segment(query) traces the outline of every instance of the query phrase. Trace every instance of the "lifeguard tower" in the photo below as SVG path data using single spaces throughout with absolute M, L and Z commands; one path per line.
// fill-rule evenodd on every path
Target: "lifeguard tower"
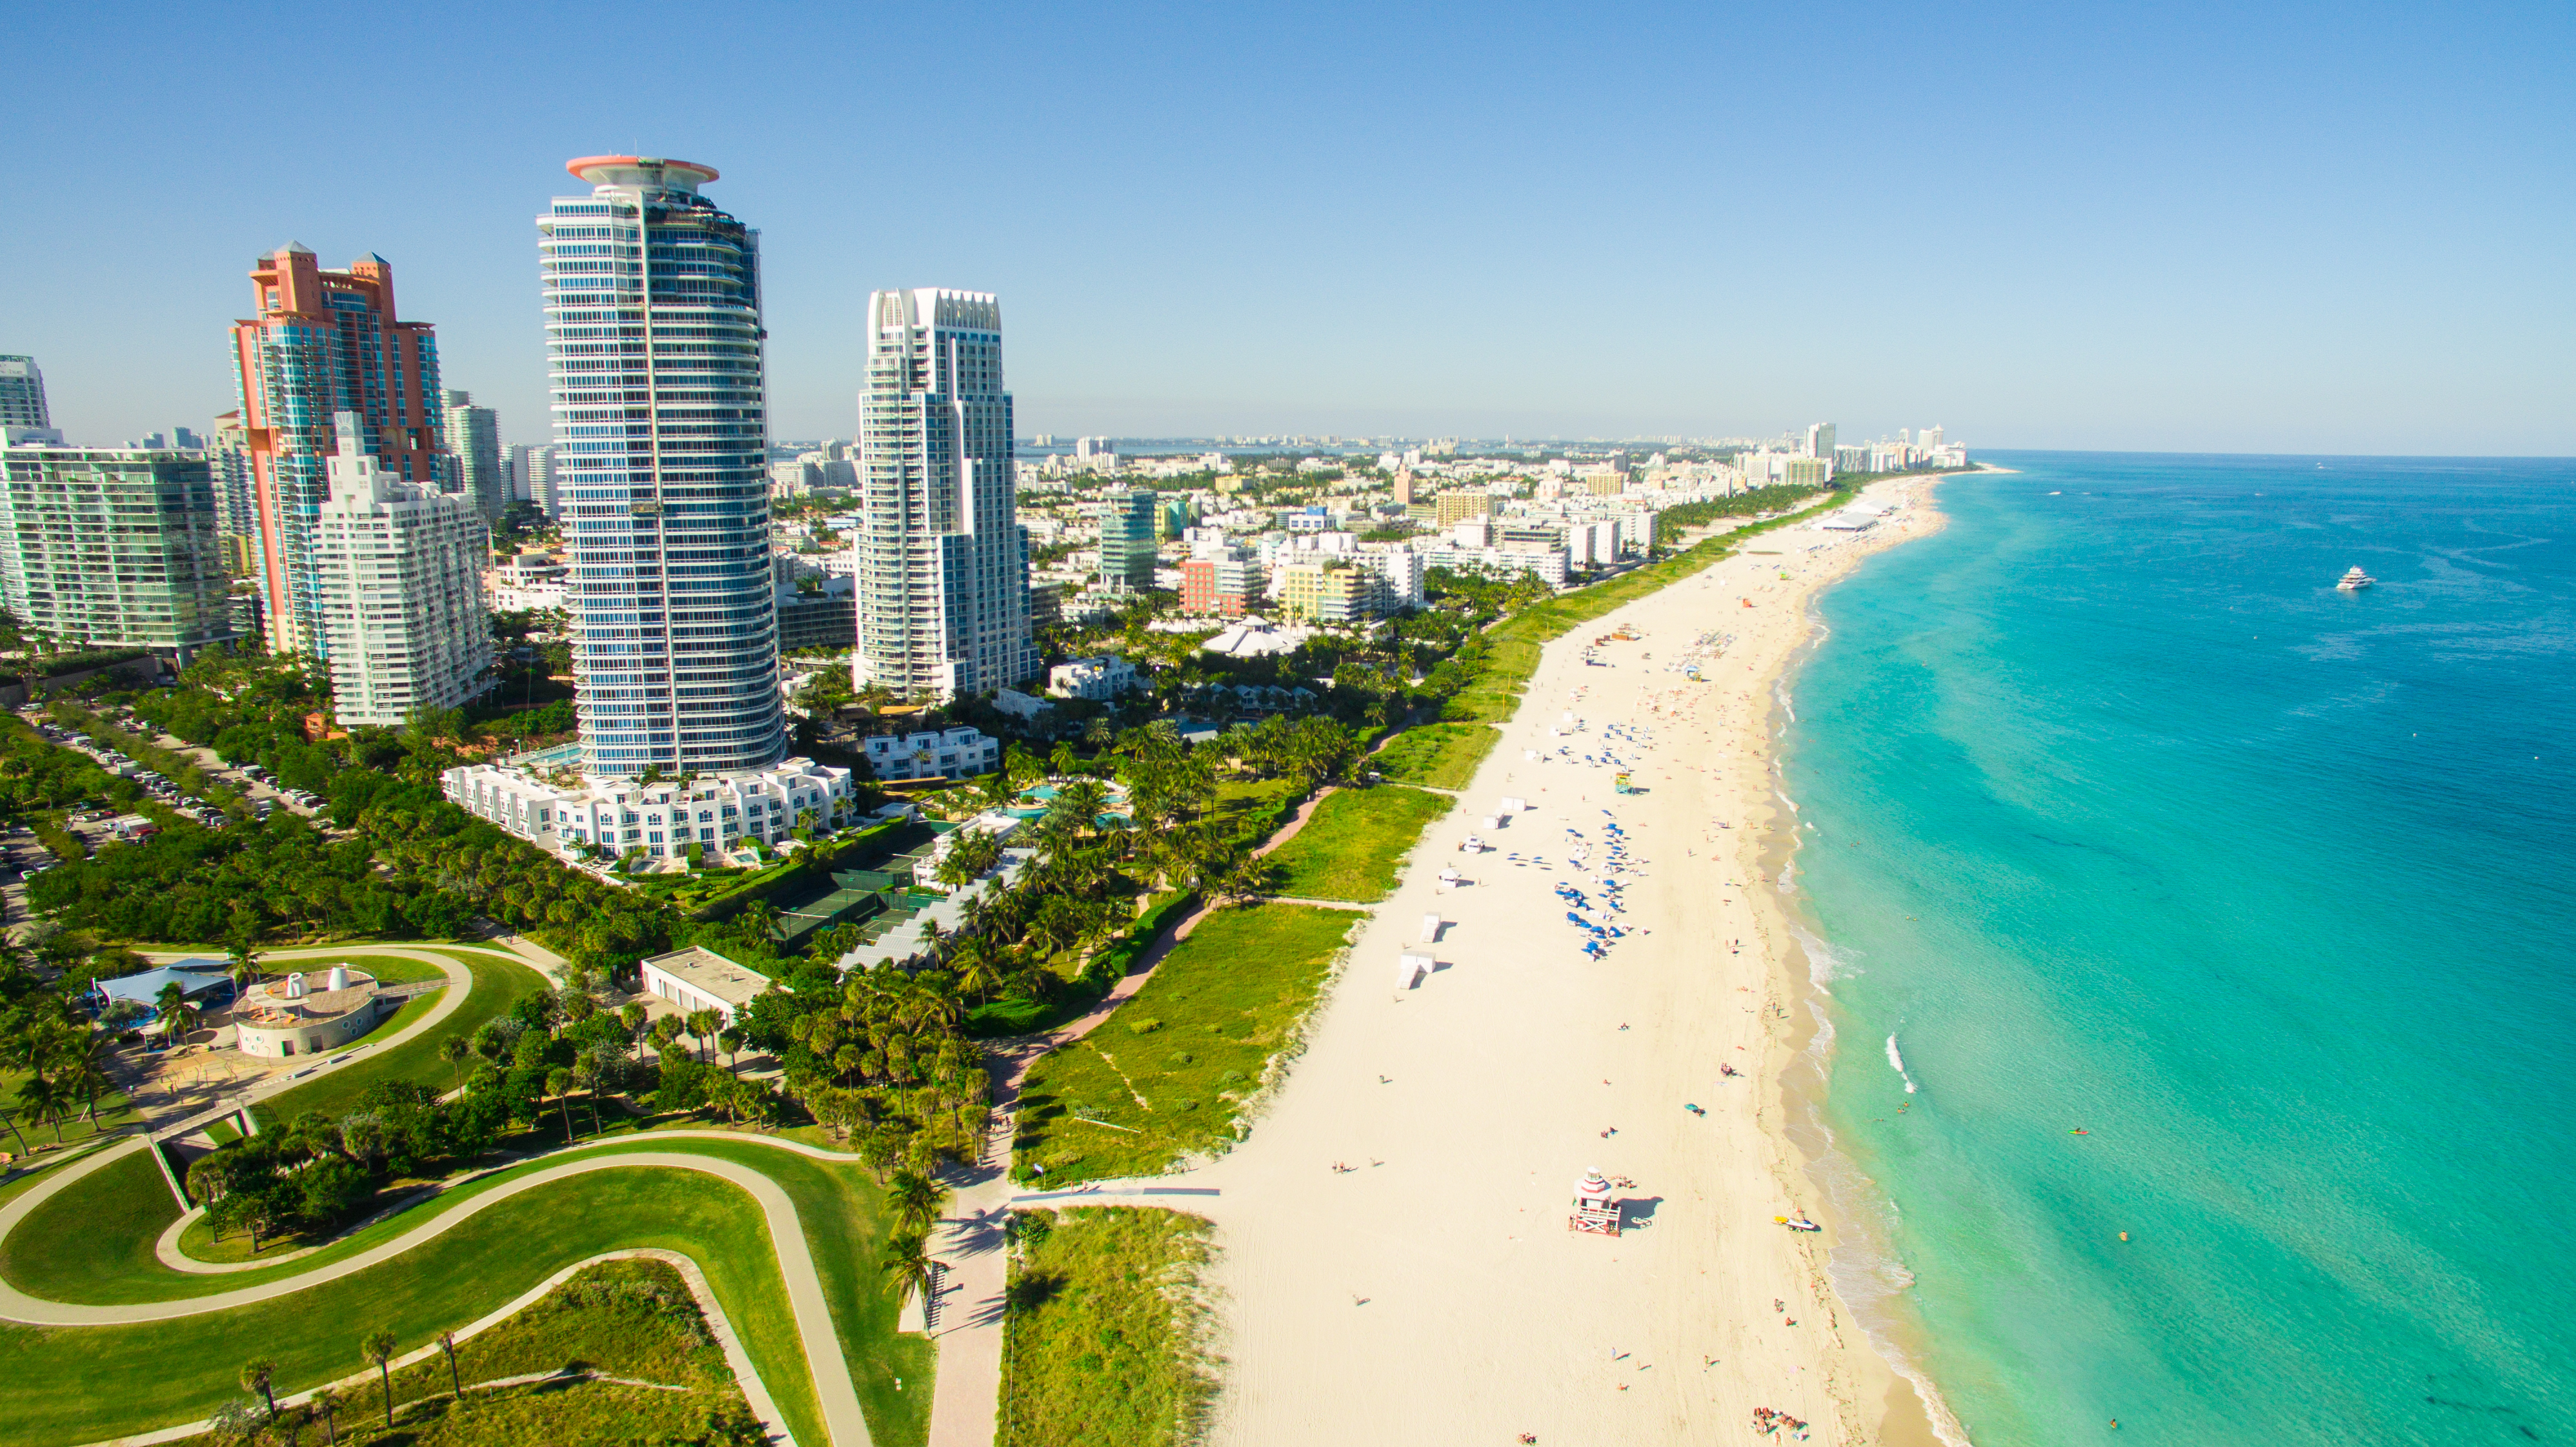
M 1578 1233 L 1618 1237 L 1621 1230 L 1621 1212 L 1610 1196 L 1611 1186 L 1601 1173 L 1596 1170 L 1587 1173 L 1576 1185 L 1574 1209 L 1569 1218 L 1569 1229 Z

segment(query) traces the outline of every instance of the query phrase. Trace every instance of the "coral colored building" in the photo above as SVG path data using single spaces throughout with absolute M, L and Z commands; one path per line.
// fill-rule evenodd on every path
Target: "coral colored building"
M 255 574 L 263 598 L 271 650 L 328 656 L 320 621 L 315 528 L 327 490 L 327 461 L 338 450 L 333 417 L 345 411 L 363 419 L 361 445 L 389 478 L 443 488 L 441 388 L 432 325 L 397 320 L 390 265 L 371 252 L 343 271 L 323 271 L 311 250 L 292 244 L 258 260 L 251 272 L 258 315 L 233 326 L 241 426 L 250 456 L 256 541 Z

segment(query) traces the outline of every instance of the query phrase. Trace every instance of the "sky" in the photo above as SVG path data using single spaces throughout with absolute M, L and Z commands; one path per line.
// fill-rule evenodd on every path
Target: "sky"
M 1506 5 L 599 5 L 87 4 L 14 11 L 10 83 L 0 93 L 13 167 L 0 233 L 0 351 L 39 359 L 59 426 L 88 443 L 204 421 L 235 404 L 224 327 L 248 307 L 251 261 L 294 239 L 337 268 L 372 249 L 392 262 L 402 316 L 437 324 L 445 383 L 498 408 L 505 441 L 547 441 L 534 218 L 551 196 L 583 192 L 562 162 L 599 152 L 676 156 L 720 169 L 706 193 L 763 233 L 773 438 L 852 436 L 869 290 L 932 285 L 998 293 L 1020 435 L 1762 436 L 1830 419 L 1848 442 L 1938 423 L 1973 448 L 2576 455 L 2575 7 L 2559 4 Z

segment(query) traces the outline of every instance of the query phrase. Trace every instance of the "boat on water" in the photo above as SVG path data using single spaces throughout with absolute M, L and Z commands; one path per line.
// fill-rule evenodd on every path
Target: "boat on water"
M 2353 566 L 2336 584 L 2337 589 L 2343 591 L 2357 591 L 2372 586 L 2376 580 L 2367 574 L 2359 566 Z

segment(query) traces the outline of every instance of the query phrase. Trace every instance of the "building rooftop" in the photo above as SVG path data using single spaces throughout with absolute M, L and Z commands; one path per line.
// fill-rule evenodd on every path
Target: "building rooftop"
M 739 1009 L 770 987 L 770 979 L 710 950 L 695 946 L 647 959 L 643 962 L 698 992 Z

